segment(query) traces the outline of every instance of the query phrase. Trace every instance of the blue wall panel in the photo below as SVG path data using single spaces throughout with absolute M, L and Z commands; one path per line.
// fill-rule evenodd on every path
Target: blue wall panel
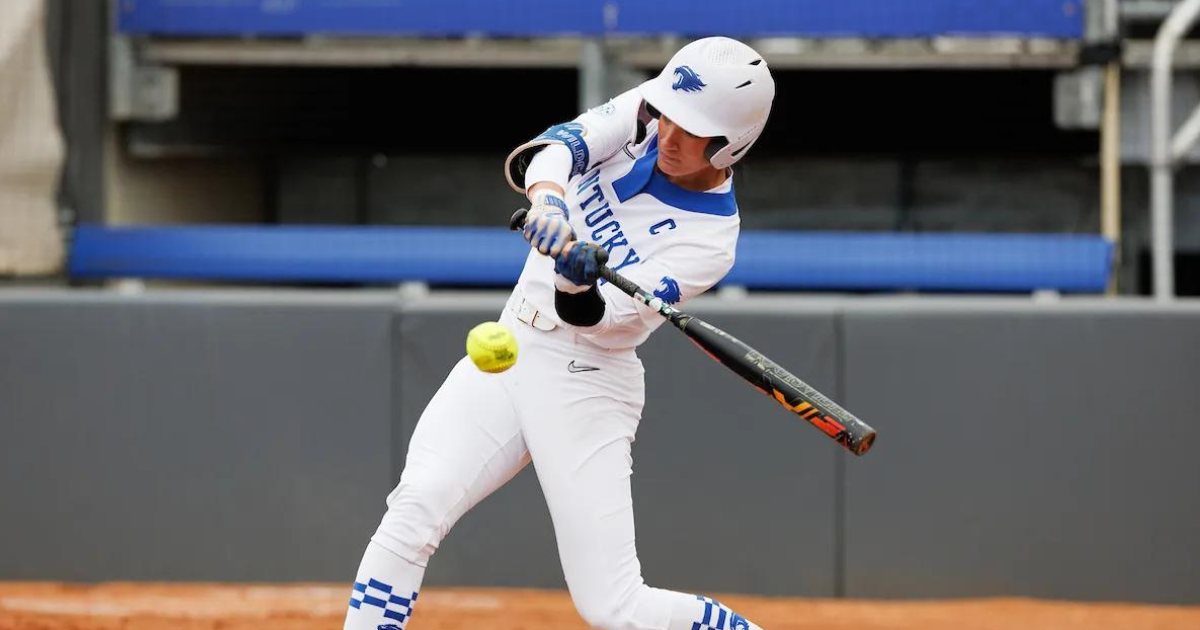
M 623 33 L 677 33 L 687 35 L 725 34 L 739 36 L 766 35 L 909 37 L 954 34 L 971 35 L 1012 34 L 1075 38 L 1082 35 L 1083 0 L 906 0 L 743 0 L 739 2 L 682 0 L 648 2 L 629 0 L 387 0 L 356 1 L 336 0 L 125 0 L 119 4 L 118 25 L 123 32 L 169 35 L 299 35 L 311 33 L 357 35 L 455 35 L 478 33 L 503 36 L 528 35 Z
M 299 35 L 312 33 L 358 35 L 449 35 L 479 32 L 495 35 L 598 33 L 602 25 L 602 3 L 596 0 L 416 0 L 125 0 L 120 3 L 118 26 L 122 32 L 170 35 Z
M 969 35 L 1014 34 L 1074 38 L 1082 35 L 1082 0 L 906 0 L 755 0 L 747 2 L 621 2 L 616 31 L 632 33 L 678 32 L 695 35 L 721 34 L 738 36 L 765 35 L 792 35 L 812 37 L 918 37 L 956 34 Z

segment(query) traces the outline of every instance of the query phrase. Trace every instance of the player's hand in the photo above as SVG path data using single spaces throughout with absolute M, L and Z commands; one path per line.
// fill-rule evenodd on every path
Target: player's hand
M 597 282 L 600 276 L 600 272 L 607 261 L 608 251 L 595 243 L 574 241 L 568 244 L 556 259 L 555 264 L 555 285 L 558 290 L 570 293 L 579 293 L 585 291 Z
M 566 216 L 567 206 L 564 199 L 554 191 L 540 190 L 534 196 L 533 203 L 526 218 L 523 236 L 539 253 L 556 258 L 566 245 L 575 240 L 575 235 Z

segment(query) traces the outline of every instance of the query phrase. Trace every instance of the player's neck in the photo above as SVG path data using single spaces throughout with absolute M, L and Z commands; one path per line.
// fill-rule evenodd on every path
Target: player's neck
M 712 189 L 724 183 L 728 176 L 728 169 L 719 169 L 708 166 L 698 171 L 684 175 L 664 175 L 671 183 L 686 190 L 697 192 L 704 192 Z

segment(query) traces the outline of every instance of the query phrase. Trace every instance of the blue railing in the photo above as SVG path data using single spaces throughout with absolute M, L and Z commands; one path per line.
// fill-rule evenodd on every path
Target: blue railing
M 984 36 L 997 34 L 1079 39 L 1083 31 L 1083 0 L 519 0 L 375 0 L 359 2 L 344 0 L 123 0 L 118 3 L 118 27 L 124 33 L 193 36 L 296 36 L 310 34 L 377 36 L 397 35 L 454 36 L 477 34 L 496 36 L 539 36 L 569 34 L 657 34 L 754 36 L 857 37 L 895 38 L 946 35 Z
M 517 279 L 529 248 L 518 236 L 500 228 L 430 227 L 281 227 L 259 226 L 153 227 L 104 227 L 83 225 L 77 229 L 69 261 L 69 274 L 76 279 L 146 278 L 263 283 L 378 284 L 419 281 L 440 285 L 509 286 Z M 757 289 L 810 290 L 1024 292 L 1044 289 L 1068 292 L 1103 292 L 1110 268 L 1112 245 L 1097 235 L 924 234 L 744 231 L 738 243 L 737 262 L 724 283 Z

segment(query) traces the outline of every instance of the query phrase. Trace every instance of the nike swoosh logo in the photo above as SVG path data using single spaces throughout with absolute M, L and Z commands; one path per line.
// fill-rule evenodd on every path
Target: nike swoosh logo
M 568 365 L 567 368 L 570 373 L 574 373 L 594 371 L 599 371 L 600 368 L 591 366 L 577 365 L 573 359 Z

